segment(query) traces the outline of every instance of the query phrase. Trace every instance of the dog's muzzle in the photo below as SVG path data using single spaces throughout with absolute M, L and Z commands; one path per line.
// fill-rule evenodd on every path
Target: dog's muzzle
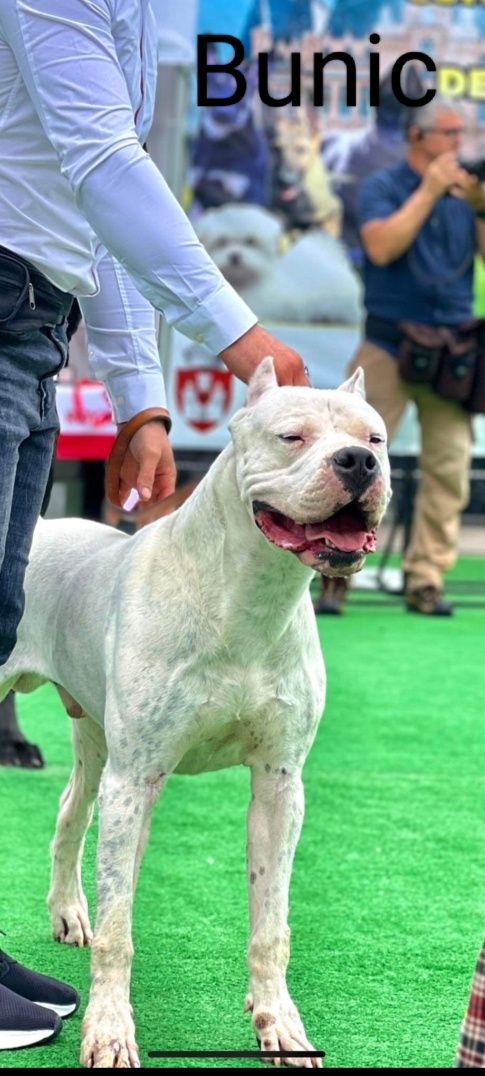
M 324 521 L 305 524 L 297 522 L 279 512 L 264 502 L 254 501 L 252 506 L 255 523 L 270 542 L 280 548 L 294 553 L 305 565 L 323 573 L 330 570 L 330 574 L 349 574 L 360 566 L 366 554 L 376 549 L 376 526 L 372 524 L 368 513 L 355 501 L 338 510 Z

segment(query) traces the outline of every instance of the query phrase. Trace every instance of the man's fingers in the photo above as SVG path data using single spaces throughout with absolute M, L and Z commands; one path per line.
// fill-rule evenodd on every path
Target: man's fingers
M 163 480 L 159 483 L 157 483 L 153 492 L 157 500 L 161 500 L 173 494 L 175 490 L 175 476 L 165 476 Z
M 302 369 L 304 370 L 299 371 L 295 379 L 294 384 L 297 386 L 301 386 L 308 387 L 310 384 L 308 376 L 308 372 L 306 368 Z
M 136 488 L 141 500 L 146 501 L 151 498 L 153 487 L 155 480 L 156 469 L 159 462 L 159 458 L 157 454 L 153 452 L 145 452 L 141 461 L 136 482 Z
M 310 383 L 308 376 L 308 371 L 301 361 L 294 363 L 290 369 L 283 367 L 280 371 L 276 365 L 277 380 L 280 385 L 291 385 L 295 386 L 308 387 Z
M 131 491 L 133 487 L 131 482 L 130 482 L 125 479 L 120 475 L 119 480 L 119 502 L 121 506 L 124 506 L 125 502 L 130 495 Z
M 139 496 L 142 501 L 146 502 L 150 500 L 152 495 L 153 481 L 144 476 L 137 481 L 137 491 Z

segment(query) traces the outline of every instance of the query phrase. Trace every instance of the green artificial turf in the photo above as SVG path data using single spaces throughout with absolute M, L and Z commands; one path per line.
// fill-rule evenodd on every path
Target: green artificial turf
M 475 958 L 485 925 L 485 779 L 484 774 L 485 594 L 473 587 L 484 606 L 459 609 L 455 618 L 438 620 L 404 614 L 398 601 L 369 604 L 368 595 L 353 593 L 344 618 L 318 618 L 329 679 L 327 710 L 305 770 L 306 818 L 294 870 L 291 894 L 292 957 L 288 981 L 314 1045 L 325 1050 L 327 1068 L 451 1067 Z M 173 779 L 156 808 L 135 905 L 133 997 L 142 1062 L 144 1067 L 261 1067 L 258 1061 L 149 1060 L 147 1050 L 254 1049 L 249 1017 L 241 1012 L 246 985 L 245 811 L 248 799 L 248 774 L 242 769 Z M 69 723 L 53 690 L 47 687 L 18 701 L 23 729 L 42 747 L 48 764 L 43 772 L 0 771 L 2 874 L 0 924 L 9 934 L 0 942 L 25 963 L 72 982 L 87 999 L 89 954 L 51 943 L 45 902 L 49 875 L 48 847 L 54 828 L 58 799 L 70 769 Z M 65 1023 L 61 1037 L 50 1046 L 0 1054 L 0 1067 L 65 1067 L 78 1066 L 80 1014 Z M 485 583 L 485 560 L 462 560 L 454 574 L 454 598 L 461 579 L 466 598 L 475 579 Z M 93 911 L 94 826 L 88 840 L 85 873 L 86 890 Z

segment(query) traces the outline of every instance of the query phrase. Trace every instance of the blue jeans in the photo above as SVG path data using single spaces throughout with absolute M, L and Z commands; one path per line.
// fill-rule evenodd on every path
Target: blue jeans
M 67 342 L 64 327 L 50 329 L 15 334 L 0 331 L 0 666 L 7 661 L 16 644 L 17 631 L 24 609 L 24 580 L 34 529 L 40 513 L 54 453 L 59 426 L 56 408 L 54 376 L 67 361 Z

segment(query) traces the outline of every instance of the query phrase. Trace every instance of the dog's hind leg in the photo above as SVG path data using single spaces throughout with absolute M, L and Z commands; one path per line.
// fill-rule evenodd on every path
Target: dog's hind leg
M 289 957 L 288 901 L 292 864 L 301 829 L 304 812 L 304 794 L 300 772 L 285 766 L 274 769 L 252 766 L 252 786 L 253 796 L 248 815 L 248 879 L 251 931 L 248 955 L 250 974 L 250 991 L 245 1008 L 253 1010 L 253 1025 L 263 1051 L 316 1052 L 308 1040 L 296 1007 L 289 996 L 286 984 L 286 973 Z M 288 1058 L 288 1065 L 305 1067 L 322 1067 L 320 1058 Z
M 83 1039 L 81 1062 L 88 1067 L 140 1067 L 129 993 L 133 950 L 131 932 L 131 921 L 136 869 L 147 833 L 150 811 L 163 778 L 152 778 L 134 767 L 132 757 L 122 764 L 118 754 L 115 765 L 109 760 L 102 777 L 99 801 L 100 806 L 97 869 L 97 915 L 92 957 L 92 984 L 89 1002 L 83 1024 Z
M 87 717 L 73 723 L 74 768 L 68 785 L 62 794 L 55 836 L 51 846 L 52 860 L 52 871 L 51 886 L 48 898 L 54 940 L 80 947 L 91 944 L 92 936 L 86 899 L 82 888 L 81 873 L 81 864 L 86 831 L 90 823 L 101 775 L 106 759 L 106 744 L 103 730 L 91 718 Z

